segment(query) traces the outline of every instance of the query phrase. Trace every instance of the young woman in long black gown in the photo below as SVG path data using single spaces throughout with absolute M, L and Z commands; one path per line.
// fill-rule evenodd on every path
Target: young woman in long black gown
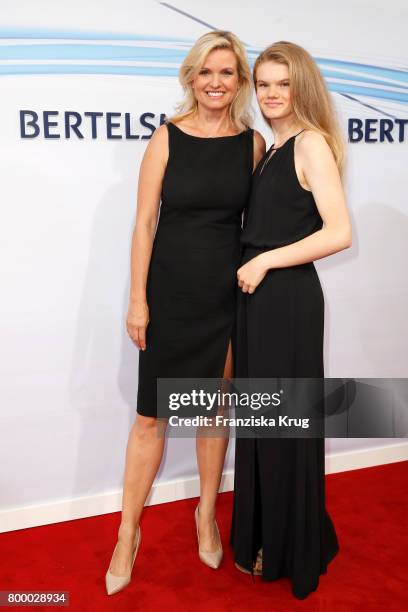
M 249 107 L 252 95 L 251 75 L 243 46 L 231 32 L 217 31 L 203 35 L 188 53 L 180 69 L 180 80 L 185 92 L 185 98 L 178 115 L 156 131 L 148 145 L 140 168 L 137 215 L 132 244 L 132 263 L 130 297 L 127 325 L 129 335 L 140 349 L 137 415 L 130 433 L 127 447 L 121 518 L 117 542 L 106 577 L 107 594 L 116 593 L 128 584 L 141 537 L 139 522 L 143 507 L 162 459 L 164 445 L 163 422 L 157 418 L 156 381 L 157 377 L 174 378 L 231 376 L 232 359 L 230 341 L 235 318 L 236 272 L 239 262 L 242 212 L 247 202 L 253 168 L 266 149 L 262 136 L 250 128 Z M 219 566 L 222 556 L 222 547 L 215 519 L 215 506 L 228 440 L 227 436 L 202 435 L 197 437 L 197 458 L 200 476 L 200 505 L 195 509 L 200 559 L 215 570 Z
M 239 297 L 237 322 L 238 338 L 235 376 L 247 378 L 323 378 L 323 360 L 324 299 L 318 276 L 312 261 L 349 247 L 351 243 L 351 228 L 341 181 L 343 148 L 329 94 L 316 64 L 305 50 L 291 43 L 281 42 L 268 47 L 258 58 L 253 72 L 259 105 L 274 134 L 274 143 L 256 168 L 242 239 L 243 257 L 237 276 L 242 291 Z M 243 571 L 261 573 L 265 581 L 291 577 L 293 594 L 301 600 L 317 588 L 321 574 L 338 551 L 337 536 L 325 507 L 324 438 L 241 438 L 236 440 L 235 489 L 231 538 L 237 567 Z

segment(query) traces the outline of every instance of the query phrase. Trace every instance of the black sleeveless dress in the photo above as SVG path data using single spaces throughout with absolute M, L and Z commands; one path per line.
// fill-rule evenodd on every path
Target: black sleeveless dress
M 324 438 L 244 438 L 236 439 L 234 504 L 231 537 L 236 562 L 250 571 L 259 549 L 263 549 L 263 580 L 268 581 L 283 577 L 291 578 L 293 594 L 301 600 L 318 587 L 320 573 L 325 573 L 328 562 L 337 554 L 338 544 L 334 528 L 325 506 Z M 235 376 L 245 378 L 268 378 L 323 377 L 324 298 L 318 276 L 313 262 L 291 267 L 270 270 L 252 295 L 239 292 L 237 322 L 238 337 L 235 358 Z M 268 159 L 271 149 L 265 155 L 256 169 L 242 237 L 243 251 L 242 265 L 262 252 L 294 243 L 323 227 L 312 193 L 301 186 L 296 175 L 294 160 L 294 135 Z
M 236 274 L 240 259 L 240 238 L 242 223 L 242 213 L 248 201 L 253 165 L 253 130 L 249 129 L 234 136 L 205 138 L 189 135 L 170 122 L 167 126 L 169 142 L 169 157 L 162 188 L 160 214 L 152 252 L 147 284 L 147 298 L 150 316 L 146 339 L 146 351 L 139 351 L 139 377 L 137 412 L 145 416 L 157 417 L 157 377 L 170 378 L 222 378 L 229 343 L 234 325 L 237 287 Z

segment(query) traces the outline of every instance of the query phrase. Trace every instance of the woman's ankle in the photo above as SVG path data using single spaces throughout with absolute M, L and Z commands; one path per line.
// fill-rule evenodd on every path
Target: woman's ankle
M 128 523 L 121 523 L 121 524 L 118 531 L 118 540 L 119 540 L 123 542 L 133 541 L 137 532 L 138 524 Z
M 206 521 L 214 521 L 215 519 L 215 507 L 211 506 L 206 506 L 204 505 L 202 506 L 200 501 L 199 506 L 199 512 L 198 510 L 199 519 Z

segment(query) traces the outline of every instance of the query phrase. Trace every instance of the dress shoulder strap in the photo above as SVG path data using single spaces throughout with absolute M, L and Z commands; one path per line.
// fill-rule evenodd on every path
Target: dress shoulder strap
M 183 146 L 182 138 L 183 134 L 182 134 L 180 129 L 173 123 L 171 121 L 167 121 L 165 125 L 166 125 L 168 132 L 168 137 L 169 159 L 174 156 L 181 146 Z
M 249 167 L 252 174 L 253 169 L 254 159 L 254 129 L 250 127 L 246 130 L 246 131 L 248 142 L 248 159 Z
M 175 125 L 170 121 L 166 121 L 165 124 L 167 127 L 169 131 L 174 131 L 175 127 Z
M 171 121 L 167 121 L 165 124 L 167 128 L 169 135 L 169 139 L 178 132 L 177 128 L 176 127 Z

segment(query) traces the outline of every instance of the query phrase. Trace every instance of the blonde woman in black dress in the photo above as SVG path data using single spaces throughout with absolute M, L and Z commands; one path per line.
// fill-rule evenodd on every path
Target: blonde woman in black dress
M 314 261 L 351 246 L 351 228 L 342 185 L 343 147 L 330 97 L 317 65 L 303 48 L 288 42 L 278 42 L 266 49 L 256 60 L 253 74 L 260 109 L 273 130 L 274 142 L 256 168 L 242 239 L 243 259 L 237 274 L 240 293 L 237 322 L 238 332 L 236 376 L 252 378 L 323 378 L 323 360 L 324 300 Z M 265 581 L 290 577 L 294 595 L 301 600 L 317 588 L 321 574 L 338 551 L 338 544 L 333 524 L 325 509 L 324 438 L 237 438 L 232 541 L 237 568 L 247 572 L 261 573 Z
M 137 215 L 132 245 L 130 304 L 127 319 L 128 333 L 140 349 L 137 412 L 127 446 L 121 521 L 117 542 L 106 577 L 107 594 L 116 593 L 128 584 L 141 539 L 139 522 L 143 507 L 162 459 L 164 445 L 163 422 L 157 418 L 156 378 L 228 377 L 232 375 L 231 338 L 235 315 L 236 277 L 240 254 L 241 215 L 247 202 L 253 168 L 265 151 L 264 139 L 251 129 L 248 111 L 252 93 L 252 80 L 244 49 L 238 38 L 229 32 L 215 31 L 202 36 L 190 50 L 180 69 L 180 80 L 186 95 L 178 114 L 155 132 L 147 148 L 140 168 Z M 200 435 L 197 439 L 197 456 L 200 478 L 200 502 L 195 512 L 200 559 L 215 570 L 222 560 L 221 540 L 215 520 L 215 507 L 228 438 Z

